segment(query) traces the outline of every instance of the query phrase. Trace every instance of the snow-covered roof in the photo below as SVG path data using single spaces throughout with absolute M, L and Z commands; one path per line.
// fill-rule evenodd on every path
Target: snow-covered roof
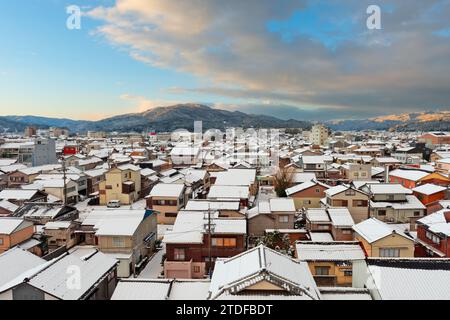
M 399 202 L 380 202 L 370 201 L 370 204 L 371 208 L 392 208 L 396 210 L 411 210 L 415 209 L 422 210 L 426 209 L 425 205 L 415 196 L 413 195 L 407 195 L 405 201 Z
M 420 266 L 416 268 L 406 267 L 398 267 L 394 264 L 390 266 L 369 265 L 368 270 L 372 275 L 374 285 L 382 300 L 450 300 L 450 270 L 446 269 L 432 268 L 421 268 Z
M 373 195 L 386 194 L 392 194 L 390 195 L 397 194 L 412 194 L 412 192 L 410 189 L 406 188 L 400 184 L 369 184 L 368 187 L 370 191 Z
M 224 294 L 237 294 L 241 291 L 261 281 L 268 281 L 274 283 L 278 286 L 291 294 L 304 297 L 309 300 L 316 300 L 320 299 L 320 293 L 317 287 L 306 262 L 298 261 L 261 245 L 231 258 L 225 259 L 217 259 L 210 286 L 211 299 L 215 299 Z
M 4 200 L 3 199 L 7 200 L 11 199 L 18 200 L 28 200 L 32 198 L 38 191 L 39 190 L 34 189 L 30 190 L 16 189 L 5 189 L 1 191 L 0 192 L 0 200 Z
M 207 300 L 210 284 L 210 280 L 188 280 L 166 279 L 123 279 L 117 284 L 111 300 Z
M 65 229 L 69 228 L 72 222 L 70 221 L 50 221 L 45 224 L 44 229 L 50 230 Z
M 413 181 L 417 181 L 430 174 L 427 172 L 425 172 L 417 170 L 408 170 L 398 169 L 393 171 L 392 171 L 388 174 L 391 176 L 398 177 L 404 179 Z
M 413 189 L 411 189 L 415 192 L 427 195 L 431 195 L 437 193 L 447 190 L 445 187 L 432 184 L 426 184 L 417 187 Z
M 320 242 L 317 243 L 309 241 L 301 241 L 296 243 L 296 250 L 298 259 L 304 261 L 346 261 L 363 260 L 366 256 L 363 249 L 361 247 L 358 242 L 332 242 L 328 243 Z
M 346 185 L 337 185 L 339 186 L 332 187 L 325 191 L 325 194 L 330 197 L 345 191 L 350 187 Z
M 294 212 L 296 211 L 295 206 L 293 199 L 285 198 L 275 198 L 269 200 L 271 212 Z
M 207 212 L 199 211 L 191 211 L 181 210 L 178 214 L 172 230 L 165 233 L 163 242 L 168 243 L 196 243 L 198 244 L 203 243 L 203 234 L 207 232 L 208 214 Z M 214 226 L 212 230 L 213 234 L 237 234 L 241 235 L 246 234 L 246 220 L 244 219 L 218 218 L 218 212 L 211 212 L 211 224 Z
M 330 187 L 322 183 L 315 181 L 309 181 L 302 183 L 286 189 L 286 193 L 288 196 L 296 193 L 313 187 L 317 185 L 319 185 L 326 188 L 330 188 Z
M 81 259 L 72 254 L 67 255 L 60 259 L 57 259 L 49 266 L 30 278 L 28 284 L 37 288 L 57 298 L 64 300 L 76 300 L 82 298 L 84 294 L 96 284 L 99 280 L 104 275 L 118 263 L 117 260 L 110 257 L 100 252 L 97 252 L 88 259 Z M 68 280 L 72 275 L 69 271 L 76 266 L 82 280 L 79 288 L 74 288 L 67 286 Z
M 449 215 L 448 213 L 446 218 L 446 213 L 450 211 L 447 209 L 443 209 L 434 213 L 424 217 L 418 220 L 417 223 L 422 224 L 428 226 L 428 230 L 432 232 L 437 233 L 445 234 L 446 236 L 450 236 L 450 220 Z
M 236 211 L 239 210 L 240 205 L 239 201 L 219 201 L 199 200 L 189 200 L 187 204 L 186 205 L 185 210 L 192 211 L 207 211 L 208 209 L 215 210 L 232 210 Z
M 45 260 L 31 253 L 24 249 L 18 247 L 14 247 L 1 254 L 0 255 L 0 292 L 1 292 L 16 284 L 15 279 L 17 279 L 18 283 L 22 282 L 24 278 L 20 279 L 20 275 L 29 270 L 44 264 L 47 262 Z
M 22 226 L 30 226 L 33 224 L 29 222 L 28 222 L 21 218 L 5 217 L 0 217 L 0 234 L 4 234 L 8 235 L 12 233 Z
M 0 208 L 3 208 L 11 212 L 15 212 L 19 207 L 19 206 L 6 200 L 0 200 Z
M 375 218 L 370 218 L 357 224 L 353 226 L 353 230 L 363 237 L 367 242 L 372 243 L 392 234 L 397 234 L 406 238 L 412 241 L 415 241 L 402 232 L 399 232 L 399 230 Z
M 354 221 L 348 209 L 349 208 L 328 208 L 327 210 L 330 218 L 334 227 L 350 227 L 354 225 Z
M 224 185 L 215 185 L 217 184 L 210 186 L 210 190 L 208 194 L 208 198 L 211 199 L 248 199 L 249 197 L 249 188 L 246 186 L 238 186 L 234 185 L 230 186 Z
M 151 197 L 164 197 L 179 198 L 184 190 L 185 187 L 184 184 L 171 184 L 159 183 L 153 187 L 149 195 Z
M 249 186 L 255 182 L 256 178 L 256 169 L 229 169 L 228 171 L 218 172 L 216 174 L 216 178 L 215 185 L 232 186 Z
M 310 232 L 309 234 L 311 238 L 311 241 L 316 242 L 330 242 L 334 241 L 332 236 L 331 233 L 327 232 Z
M 331 222 L 330 218 L 329 217 L 325 208 L 308 208 L 306 212 L 306 217 L 309 221 L 314 222 Z

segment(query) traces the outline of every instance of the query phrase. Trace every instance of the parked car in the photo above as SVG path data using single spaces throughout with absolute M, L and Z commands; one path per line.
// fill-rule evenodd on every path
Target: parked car
M 119 200 L 110 200 L 109 202 L 108 200 L 107 207 L 110 208 L 119 208 L 121 205 Z

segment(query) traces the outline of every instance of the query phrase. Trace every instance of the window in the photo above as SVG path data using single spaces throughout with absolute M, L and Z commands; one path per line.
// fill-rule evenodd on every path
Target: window
M 420 211 L 414 211 L 414 216 L 417 216 L 415 217 L 420 216 Z
M 378 216 L 386 216 L 386 210 L 378 210 Z
M 400 257 L 400 249 L 396 248 L 381 248 L 380 251 L 380 257 Z
M 353 200 L 353 207 L 368 207 L 368 201 L 366 200 Z
M 105 188 L 109 190 L 112 189 L 112 185 L 106 185 Z
M 388 195 L 387 199 L 388 197 L 388 201 L 389 199 L 390 201 L 394 200 L 394 195 Z
M 317 229 L 320 230 L 327 230 L 329 229 L 329 225 L 325 225 L 327 224 L 323 225 L 317 225 Z
M 353 189 L 349 189 L 345 191 L 345 195 L 349 196 L 353 196 L 355 195 L 355 191 Z
M 289 216 L 285 215 L 280 215 L 278 219 L 280 223 L 288 223 L 289 221 Z
M 211 240 L 212 246 L 217 247 L 236 247 L 236 238 L 212 238 Z
M 352 270 L 344 270 L 344 276 L 352 276 Z
M 320 193 L 320 188 L 316 188 L 315 191 L 316 193 Z
M 342 234 L 347 234 L 345 235 L 352 234 L 352 230 L 350 229 L 342 229 Z
M 312 203 L 311 202 L 310 200 L 304 200 L 303 203 L 304 205 L 308 205 Z
M 117 247 L 120 248 L 125 247 L 125 242 L 123 238 L 121 237 L 113 237 L 112 239 L 112 243 L 113 247 Z
M 440 238 L 435 235 L 432 233 L 428 231 L 426 233 L 426 238 L 427 238 L 433 242 L 437 244 L 440 244 Z
M 185 249 L 183 248 L 175 248 L 174 251 L 174 260 L 179 261 L 184 261 L 185 259 Z
M 200 273 L 200 266 L 193 266 L 193 272 L 196 273 Z
M 165 215 L 165 217 L 169 217 L 174 218 L 172 217 L 177 217 L 177 213 L 170 212 L 166 212 Z
M 3 238 L 0 238 L 0 245 L 3 245 L 4 241 L 3 243 Z
M 329 275 L 329 271 L 330 267 L 318 266 L 320 267 L 315 267 L 315 274 L 319 276 L 322 276 Z

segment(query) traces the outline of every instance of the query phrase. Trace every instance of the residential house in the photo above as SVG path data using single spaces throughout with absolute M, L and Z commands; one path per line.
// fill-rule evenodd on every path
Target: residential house
M 369 258 L 366 262 L 357 264 L 353 274 L 353 286 L 357 288 L 365 288 L 369 289 L 371 297 L 375 300 L 402 300 L 413 301 L 436 300 L 450 300 L 450 268 L 449 259 L 438 259 L 434 258 L 430 259 L 417 258 L 385 259 Z
M 422 161 L 423 155 L 423 148 L 411 146 L 407 147 L 404 147 L 398 148 L 391 154 L 393 158 L 394 158 L 400 161 L 401 163 L 406 164 L 414 164 L 419 163 Z
M 318 286 L 327 287 L 344 286 L 348 287 L 352 286 L 353 263 L 364 261 L 366 257 L 365 252 L 358 242 L 350 241 L 344 242 L 340 241 L 327 243 L 323 242 L 300 241 L 295 244 L 296 252 L 296 259 L 307 262 L 315 281 Z
M 215 185 L 214 183 L 211 187 L 207 196 L 207 199 L 212 200 L 222 201 L 223 200 L 227 201 L 234 200 L 239 200 L 241 208 L 248 207 L 250 203 L 250 194 L 248 186 L 239 186 Z
M 214 267 L 214 263 L 217 258 L 231 257 L 245 251 L 246 243 L 246 220 L 242 218 L 219 218 L 218 213 L 191 211 L 180 211 L 177 217 L 172 230 L 165 233 L 163 242 L 166 244 L 166 259 L 164 263 L 164 273 L 166 278 L 178 278 L 185 279 L 196 278 L 203 279 Z
M 14 189 L 5 189 L 0 192 L 0 200 L 6 200 L 18 206 L 22 206 L 26 202 L 47 202 L 47 195 L 46 193 L 36 189 L 32 190 Z
M 431 213 L 428 209 L 433 207 L 435 203 L 441 200 L 445 200 L 448 194 L 449 190 L 447 187 L 431 184 L 424 184 L 412 189 L 414 194 L 421 203 L 425 205 L 427 209 L 427 213 Z
M 58 203 L 52 203 L 40 202 L 36 203 L 27 203 L 20 207 L 14 214 L 15 217 L 19 217 L 23 218 L 36 224 L 44 225 L 52 221 L 71 221 L 75 220 L 79 218 L 79 212 L 76 207 L 71 206 Z
M 9 281 L 0 287 L 0 300 L 108 300 L 111 296 L 115 288 L 117 282 L 116 275 L 117 261 L 100 252 L 96 251 L 86 256 L 78 256 L 75 254 L 64 254 L 57 258 L 50 261 L 33 261 L 27 256 L 27 264 L 26 268 L 22 266 L 23 273 L 15 272 L 12 278 L 9 274 Z M 7 255 L 4 264 L 12 266 L 14 262 L 14 256 Z M 82 280 L 78 283 L 71 281 L 74 274 L 78 274 Z M 0 257 L 0 266 L 2 263 L 3 254 Z M 25 260 L 23 256 L 21 260 Z
M 419 184 L 425 184 L 429 183 L 445 187 L 450 187 L 450 179 L 447 175 L 437 172 L 433 172 L 426 176 L 421 179 L 420 178 Z
M 398 183 L 402 185 L 407 188 L 412 189 L 419 185 L 420 184 L 420 180 L 429 175 L 429 173 L 424 171 L 416 170 L 397 169 L 389 173 L 389 182 L 392 183 Z
M 241 218 L 246 216 L 240 209 L 240 205 L 239 201 L 235 200 L 224 201 L 220 201 L 201 199 L 189 199 L 185 207 L 185 211 L 206 211 L 210 210 L 214 212 L 219 212 L 219 217 L 223 218 L 230 217 Z
M 106 176 L 105 175 L 108 170 L 103 168 L 98 168 L 100 169 L 94 169 L 85 171 L 84 174 L 86 175 L 87 179 L 87 195 L 90 196 L 94 196 L 99 195 L 101 182 L 105 181 L 106 180 Z
M 77 233 L 79 243 L 85 243 L 88 245 L 94 245 L 102 252 L 110 256 L 119 261 L 117 272 L 118 277 L 127 277 L 138 272 L 153 251 L 157 237 L 157 224 L 155 212 L 151 210 L 123 209 L 107 209 L 105 210 L 94 210 L 86 217 Z
M 210 279 L 135 279 L 132 278 L 128 279 L 120 279 L 111 299 L 112 300 L 186 300 L 206 300 L 209 293 L 210 283 Z
M 34 232 L 34 227 L 33 223 L 20 218 L 6 217 L 0 217 L 0 254 L 8 250 L 13 247 L 22 243 L 28 240 L 33 236 Z
M 426 208 L 413 193 L 411 189 L 406 188 L 400 184 L 370 184 L 362 188 L 371 195 L 370 206 L 370 216 L 385 222 L 394 223 L 409 223 L 413 229 L 416 220 L 424 216 L 426 212 Z
M 295 205 L 295 209 L 299 210 L 303 208 L 320 208 L 320 200 L 325 197 L 325 191 L 331 187 L 323 183 L 317 181 L 311 180 L 294 186 L 286 189 L 286 193 L 288 197 L 293 199 Z
M 157 211 L 158 219 L 158 224 L 174 224 L 179 211 L 184 206 L 186 202 L 186 198 L 185 193 L 186 189 L 184 184 L 171 184 L 159 183 L 154 186 L 146 198 L 147 204 L 147 208 Z
M 434 147 L 447 144 L 450 144 L 450 134 L 445 132 L 430 132 L 418 137 L 418 141 L 424 143 L 429 147 Z
M 5 216 L 10 216 L 20 207 L 15 204 L 6 200 L 0 200 L 0 217 Z
M 101 181 L 99 185 L 100 201 L 100 205 L 105 205 L 112 200 L 119 200 L 121 204 L 129 205 L 140 199 L 141 185 L 141 179 L 140 168 L 134 165 L 128 164 L 124 165 L 118 166 L 111 169 L 105 173 L 105 181 Z
M 312 241 L 349 241 L 353 240 L 353 232 L 352 227 L 354 223 L 352 216 L 347 208 L 339 208 L 315 208 L 307 209 L 305 213 L 306 229 L 310 232 L 310 236 L 316 238 Z
M 345 179 L 349 180 L 350 181 L 367 180 L 371 178 L 372 169 L 372 165 L 370 164 L 349 163 L 342 165 L 342 169 L 344 174 Z
M 247 214 L 248 224 L 248 235 L 252 237 L 259 237 L 264 235 L 267 229 L 294 229 L 294 225 L 296 217 L 296 211 L 294 201 L 288 198 L 274 198 L 266 201 L 262 200 L 254 207 L 248 210 Z
M 75 232 L 79 225 L 79 223 L 72 221 L 48 221 L 43 227 L 43 232 L 46 237 L 48 237 L 48 247 L 50 251 L 63 247 L 66 249 L 70 249 L 77 244 L 77 241 Z
M 248 299 L 252 300 L 262 297 L 267 300 L 284 300 L 288 299 L 299 300 L 321 300 L 321 294 L 308 267 L 307 263 L 303 261 L 298 261 L 291 258 L 267 247 L 261 245 L 231 258 L 216 260 L 216 267 L 212 276 L 209 296 L 208 300 L 239 300 Z
M 450 209 L 442 209 L 417 221 L 417 237 L 416 256 L 421 257 L 450 257 Z
M 353 226 L 353 230 L 355 231 L 355 240 L 360 241 L 364 249 L 369 257 L 383 257 L 387 258 L 408 257 L 414 257 L 414 239 L 394 226 L 385 223 L 375 218 L 370 218 Z
M 436 170 L 441 173 L 446 174 L 448 175 L 450 172 L 450 158 L 444 158 L 446 159 L 441 159 L 436 161 Z
M 368 218 L 369 214 L 368 204 L 369 202 L 369 195 L 362 191 L 354 188 L 348 185 L 339 185 L 329 189 L 325 191 L 325 198 L 321 200 L 322 206 L 327 207 L 346 207 L 350 212 L 355 223 L 358 223 Z

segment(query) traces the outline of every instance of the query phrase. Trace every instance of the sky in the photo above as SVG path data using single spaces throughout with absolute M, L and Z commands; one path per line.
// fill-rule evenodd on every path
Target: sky
M 203 103 L 216 108 L 277 116 L 284 119 L 315 120 L 366 118 L 379 115 L 450 109 L 450 0 L 277 0 L 69 0 L 2 0 L 0 4 L 0 115 L 35 115 L 95 120 L 119 114 L 139 112 L 155 107 L 184 103 Z M 368 30 L 366 23 L 368 17 L 367 6 L 375 4 L 381 8 L 381 30 Z M 65 11 L 70 4 L 81 8 L 81 29 L 69 29 L 66 24 L 69 14 Z

